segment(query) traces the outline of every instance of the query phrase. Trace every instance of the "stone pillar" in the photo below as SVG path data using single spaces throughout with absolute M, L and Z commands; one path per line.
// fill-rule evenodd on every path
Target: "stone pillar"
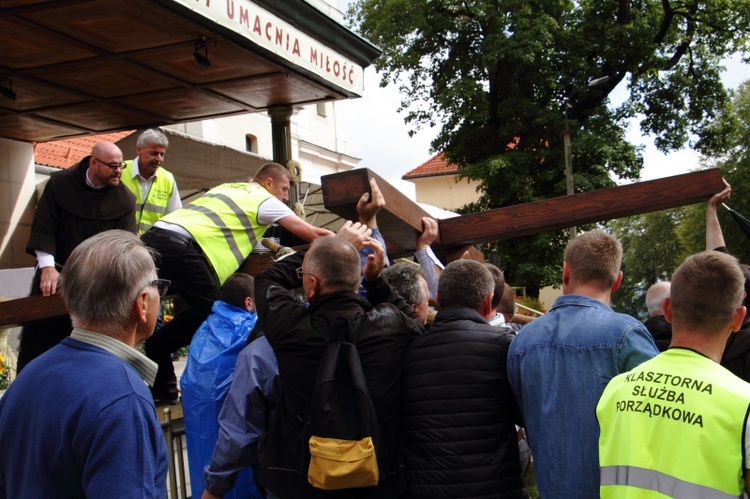
M 280 106 L 268 108 L 267 112 L 271 119 L 272 126 L 273 160 L 278 163 L 285 166 L 288 161 L 292 159 L 291 142 L 291 134 L 290 119 L 293 113 L 292 106 Z
M 288 163 L 292 158 L 291 131 L 290 119 L 293 113 L 293 108 L 290 106 L 277 106 L 266 109 L 271 120 L 272 128 L 273 161 L 289 169 Z M 266 233 L 266 237 L 275 237 L 279 238 L 281 244 L 287 246 L 292 246 L 307 243 L 282 227 L 275 224 L 270 227 Z M 288 205 L 293 209 L 295 203 L 299 201 L 299 187 L 294 182 L 290 186 Z

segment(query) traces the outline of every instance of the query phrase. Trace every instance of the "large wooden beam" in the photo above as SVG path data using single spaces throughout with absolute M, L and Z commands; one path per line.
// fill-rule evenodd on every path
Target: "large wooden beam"
M 11 327 L 20 326 L 35 320 L 63 315 L 68 312 L 60 292 L 50 297 L 44 297 L 41 295 L 33 296 L 0 302 L 0 327 Z
M 50 297 L 46 298 L 40 295 L 27 297 L 0 302 L 0 328 L 22 326 L 32 321 L 64 315 L 68 312 L 60 292 Z M 271 252 L 259 252 L 250 254 L 238 271 L 254 276 L 271 264 L 273 260 Z M 302 249 L 307 246 L 301 246 L 294 249 Z
M 356 204 L 364 192 L 370 193 L 369 178 L 374 178 L 386 200 L 386 207 L 377 215 L 378 227 L 389 246 L 389 253 L 397 253 L 403 250 L 413 250 L 415 246 L 415 236 L 422 231 L 422 218 L 431 216 L 409 198 L 369 169 L 364 168 L 322 176 L 321 181 L 325 208 L 347 220 L 357 221 Z
M 724 188 L 720 170 L 712 169 L 670 177 L 492 210 L 439 221 L 440 238 L 437 243 L 444 251 L 462 246 L 512 238 L 561 229 L 567 227 L 667 209 L 704 201 Z M 363 192 L 369 192 L 368 178 L 374 177 L 386 199 L 387 206 L 378 216 L 378 225 L 386 240 L 397 249 L 393 252 L 414 250 L 415 234 L 421 230 L 421 218 L 429 214 L 377 175 L 366 169 L 323 176 L 323 189 L 326 208 L 344 218 L 357 220 L 356 204 Z M 66 310 L 61 296 L 57 294 L 49 298 L 38 296 L 0 302 L 0 327 L 18 326 L 34 320 L 65 314 Z M 270 253 L 250 254 L 240 271 L 254 275 L 271 263 Z
M 567 196 L 532 202 L 439 221 L 442 245 L 449 246 L 484 243 L 557 230 L 572 226 L 615 219 L 634 215 L 663 210 L 705 201 L 724 188 L 720 169 L 710 169 L 691 173 Z

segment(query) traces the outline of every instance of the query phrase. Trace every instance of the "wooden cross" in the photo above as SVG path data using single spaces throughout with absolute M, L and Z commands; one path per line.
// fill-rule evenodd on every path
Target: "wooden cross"
M 668 209 L 706 201 L 724 188 L 720 169 L 710 169 L 681 175 L 522 204 L 438 221 L 439 235 L 434 245 L 445 254 L 471 244 L 477 244 L 557 230 L 568 227 Z M 325 208 L 345 219 L 357 220 L 356 205 L 363 192 L 369 192 L 369 177 L 375 178 L 386 200 L 386 206 L 378 215 L 378 226 L 388 245 L 389 255 L 396 256 L 414 253 L 415 238 L 422 230 L 421 218 L 430 215 L 403 194 L 369 169 L 357 169 L 350 171 L 322 176 L 322 184 Z M 31 297 L 0 302 L 0 327 L 18 326 L 37 319 L 61 315 L 66 311 L 59 292 L 51 298 Z M 243 271 L 255 274 L 271 262 L 269 254 L 250 254 L 242 267 Z
M 454 248 L 470 244 L 478 244 L 552 231 L 583 224 L 604 221 L 707 201 L 724 188 L 720 169 L 709 169 L 691 173 L 543 200 L 438 220 L 439 236 L 435 245 L 445 248 Z M 421 217 L 429 215 L 415 203 L 368 169 L 359 169 L 323 176 L 321 180 L 326 209 L 344 218 L 356 220 L 356 203 L 363 192 L 369 192 L 368 177 L 375 178 L 386 199 L 387 205 L 378 215 L 378 226 L 389 246 L 389 253 L 413 252 L 415 248 L 415 236 L 422 231 Z

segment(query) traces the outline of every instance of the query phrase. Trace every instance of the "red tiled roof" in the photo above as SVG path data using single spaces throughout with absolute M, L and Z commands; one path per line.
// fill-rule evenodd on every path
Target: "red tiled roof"
M 35 164 L 61 168 L 65 169 L 74 166 L 78 163 L 85 157 L 91 154 L 91 150 L 96 143 L 103 141 L 116 142 L 129 135 L 135 131 L 132 130 L 118 132 L 78 137 L 46 142 L 40 142 L 34 143 L 34 150 Z
M 448 162 L 445 158 L 443 153 L 438 153 L 421 165 L 402 176 L 403 181 L 415 178 L 445 175 L 454 175 L 458 173 L 458 169 L 457 165 Z M 512 150 L 516 148 L 519 142 L 519 137 L 515 137 L 507 146 L 508 150 Z
M 422 177 L 457 174 L 459 168 L 454 164 L 449 163 L 445 158 L 443 153 L 438 153 L 421 165 L 402 176 L 402 179 L 405 180 Z

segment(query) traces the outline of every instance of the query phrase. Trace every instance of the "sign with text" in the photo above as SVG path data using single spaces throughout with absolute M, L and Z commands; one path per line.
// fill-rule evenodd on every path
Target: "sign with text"
M 336 51 L 330 48 L 261 7 L 247 0 L 173 0 L 212 21 L 238 34 L 291 63 L 315 74 L 333 84 L 357 95 L 361 96 L 364 88 L 362 67 Z

